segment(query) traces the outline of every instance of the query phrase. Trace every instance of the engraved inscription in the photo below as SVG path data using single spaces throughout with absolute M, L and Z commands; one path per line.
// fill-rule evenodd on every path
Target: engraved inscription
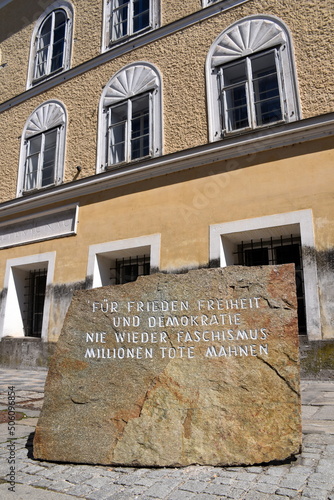
M 104 359 L 111 360 L 167 358 L 172 359 L 192 359 L 196 357 L 211 359 L 215 358 L 268 356 L 269 352 L 268 338 L 269 333 L 263 324 L 247 325 L 243 316 L 246 311 L 255 310 L 268 306 L 262 298 L 254 297 L 232 299 L 228 298 L 188 300 L 114 301 L 103 300 L 86 303 L 93 316 L 100 312 L 108 315 L 110 324 L 110 332 L 86 332 L 85 338 L 87 346 L 84 355 L 84 359 Z M 110 338 L 116 347 L 103 346 Z

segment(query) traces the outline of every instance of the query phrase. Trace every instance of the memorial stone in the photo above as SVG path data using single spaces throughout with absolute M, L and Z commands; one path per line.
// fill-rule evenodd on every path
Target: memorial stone
M 71 303 L 48 373 L 45 389 L 45 399 L 34 437 L 34 458 L 50 461 L 135 466 L 185 466 L 190 464 L 223 465 L 255 464 L 284 460 L 299 453 L 301 444 L 301 427 L 298 341 L 294 265 L 256 267 L 232 267 L 191 271 L 186 274 L 156 274 L 138 278 L 137 282 L 76 292 Z

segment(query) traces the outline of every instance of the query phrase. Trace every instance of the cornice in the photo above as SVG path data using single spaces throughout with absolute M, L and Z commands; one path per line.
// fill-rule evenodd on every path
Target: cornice
M 225 0 L 201 9 L 190 15 L 156 29 L 150 31 L 134 38 L 130 38 L 129 40 L 102 53 L 86 62 L 74 67 L 55 76 L 50 79 L 28 89 L 24 92 L 0 104 L 0 113 L 1 113 L 18 105 L 25 101 L 43 93 L 59 85 L 85 73 L 134 50 L 166 37 L 207 19 L 220 13 L 231 9 L 249 1 L 250 0 Z
M 44 191 L 40 191 L 31 195 L 14 199 L 0 205 L 0 217 L 7 217 L 31 210 L 44 208 L 55 203 L 68 203 L 87 195 L 99 193 L 113 188 L 186 170 L 215 163 L 219 161 L 228 160 L 251 154 L 255 154 L 292 145 L 332 136 L 334 132 L 334 113 L 331 113 L 271 128 L 233 137 L 186 150 L 113 169 L 106 172 L 55 187 Z

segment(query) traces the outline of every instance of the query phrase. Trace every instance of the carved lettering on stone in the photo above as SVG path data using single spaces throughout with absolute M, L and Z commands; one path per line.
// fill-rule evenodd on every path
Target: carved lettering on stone
M 294 269 L 292 265 L 256 268 L 234 267 L 193 271 L 182 275 L 157 274 L 139 278 L 135 283 L 76 292 L 72 302 L 47 377 L 44 406 L 37 426 L 34 442 L 34 454 L 36 458 L 56 461 L 144 466 L 183 466 L 191 464 L 227 465 L 253 464 L 285 459 L 300 452 L 301 428 L 297 320 Z

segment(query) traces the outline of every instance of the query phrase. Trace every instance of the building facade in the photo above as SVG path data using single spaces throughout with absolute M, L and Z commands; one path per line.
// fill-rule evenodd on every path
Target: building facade
M 300 335 L 309 344 L 334 340 L 334 203 L 333 134 L 334 112 L 332 30 L 333 1 L 223 0 L 70 0 L 4 0 L 0 2 L 1 17 L 0 64 L 2 146 L 0 152 L 0 279 L 1 295 L 0 328 L 3 364 L 23 365 L 29 357 L 32 364 L 42 364 L 58 337 L 74 290 L 120 284 L 157 271 L 177 273 L 201 267 L 295 263 Z

